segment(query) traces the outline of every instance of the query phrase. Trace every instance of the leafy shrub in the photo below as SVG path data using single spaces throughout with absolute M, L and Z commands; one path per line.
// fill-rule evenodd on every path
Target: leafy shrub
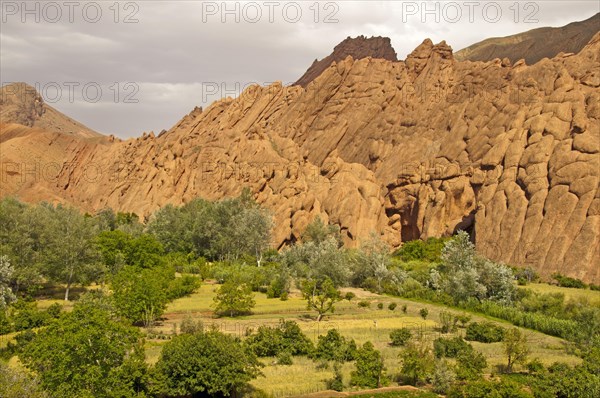
M 366 308 L 370 307 L 371 303 L 369 301 L 363 300 L 361 301 L 359 301 L 357 305 L 361 308 Z
M 355 359 L 357 347 L 355 341 L 352 339 L 347 339 L 340 334 L 336 329 L 329 329 L 326 335 L 318 336 L 318 340 L 317 345 L 313 354 L 313 358 L 320 359 L 331 360 L 340 362 L 351 361 Z
M 427 317 L 429 313 L 428 309 L 424 308 L 422 308 L 419 312 L 420 316 L 424 319 L 422 320 L 426 320 Z
M 475 380 L 481 378 L 484 370 L 487 366 L 486 356 L 475 350 L 468 349 L 460 351 L 456 358 L 457 365 L 456 370 L 457 378 L 460 380 Z
M 393 255 L 398 257 L 405 262 L 417 260 L 425 261 L 431 263 L 436 262 L 440 262 L 441 252 L 445 242 L 449 238 L 430 238 L 425 241 L 419 240 L 415 240 L 404 243 L 401 248 L 396 251 Z
M 313 350 L 313 346 L 312 342 L 301 330 L 297 323 L 293 321 L 283 321 L 282 319 L 277 327 L 260 326 L 255 334 L 250 335 L 245 342 L 248 347 L 259 357 L 276 356 L 282 352 L 287 352 L 291 355 L 307 355 Z
M 393 302 L 388 305 L 388 309 L 391 311 L 394 311 L 396 309 L 397 305 L 397 304 Z
M 573 278 L 562 275 L 559 273 L 555 273 L 551 276 L 555 279 L 561 287 L 574 288 L 578 288 L 583 289 L 587 287 L 587 285 L 582 281 L 578 279 Z
M 405 328 L 399 328 L 401 329 L 396 329 L 391 332 L 390 335 L 391 343 L 389 343 L 393 346 L 404 346 L 409 341 L 412 336 L 412 334 L 409 329 Z
M 531 361 L 527 363 L 526 367 L 529 372 L 534 374 L 537 373 L 542 373 L 545 369 L 544 365 L 543 364 L 540 360 L 536 358 Z
M 7 317 L 6 313 L 7 312 L 2 309 L 0 309 L 0 335 L 8 334 L 8 333 L 12 332 L 13 329 L 8 317 Z
M 385 374 L 385 366 L 380 352 L 374 348 L 373 344 L 369 341 L 356 351 L 356 370 L 351 373 L 351 385 L 370 388 L 378 388 L 388 384 L 388 380 Z
M 190 314 L 187 314 L 182 321 L 180 325 L 180 332 L 183 334 L 194 334 L 202 332 L 204 328 L 204 323 L 200 320 L 195 321 Z
M 333 372 L 334 370 L 334 376 L 326 381 L 326 385 L 327 389 L 337 391 L 342 391 L 344 387 L 343 382 L 343 376 L 341 371 L 341 367 L 340 363 L 336 362 L 335 364 L 334 362 Z
M 281 351 L 277 356 L 277 364 L 280 365 L 286 365 L 288 366 L 293 364 L 292 354 L 288 351 Z
M 499 382 L 489 381 L 473 381 L 463 384 L 456 384 L 449 392 L 447 396 L 449 398 L 472 398 L 503 397 L 512 398 L 533 398 L 533 396 L 530 392 L 526 391 L 524 387 L 515 382 L 503 380 Z
M 451 387 L 454 383 L 456 378 L 456 374 L 445 360 L 441 360 L 436 363 L 434 372 L 432 376 L 431 382 L 433 387 L 433 391 L 439 394 L 446 394 Z
M 55 319 L 59 318 L 60 315 L 62 311 L 62 307 L 63 306 L 58 303 L 54 303 L 48 307 L 46 311 L 46 313 L 50 318 Z
M 383 309 L 384 304 L 382 303 L 378 303 L 377 306 L 377 308 L 381 310 L 382 309 Z
M 262 365 L 252 352 L 245 349 L 235 337 L 215 331 L 209 331 L 205 333 L 179 335 L 163 346 L 162 352 L 159 360 L 155 366 L 155 372 L 157 380 L 161 381 L 157 396 L 196 396 L 202 393 L 208 396 L 229 396 L 238 391 L 254 378 L 261 374 L 259 369 Z
M 22 300 L 14 304 L 15 311 L 12 315 L 11 318 L 15 331 L 21 331 L 44 326 L 47 322 L 49 318 L 48 313 L 38 310 L 35 302 L 26 302 Z
M 463 351 L 468 350 L 472 350 L 473 348 L 470 344 L 464 341 L 461 337 L 447 338 L 441 338 L 441 337 L 434 340 L 434 353 L 437 358 L 441 358 L 445 357 L 450 358 L 455 358 Z
M 198 277 L 190 275 L 183 275 L 182 277 L 173 279 L 169 284 L 167 292 L 167 300 L 171 301 L 179 298 L 191 295 L 196 289 L 200 287 L 200 281 Z
M 456 330 L 456 325 L 458 321 L 458 318 L 453 316 L 450 312 L 446 311 L 441 311 L 439 315 L 441 327 L 440 328 L 441 333 L 448 333 L 453 331 Z
M 407 310 L 408 308 L 406 304 L 405 303 L 402 307 L 402 311 L 405 315 L 407 312 Z
M 469 341 L 476 341 L 484 343 L 490 343 L 499 342 L 503 340 L 505 332 L 505 329 L 502 327 L 494 324 L 490 322 L 484 322 L 480 323 L 474 322 L 469 325 L 466 330 L 466 335 L 465 339 Z
M 472 316 L 467 314 L 458 314 L 460 315 L 456 315 L 455 318 L 461 325 L 462 328 L 466 327 L 466 325 L 472 318 Z
M 347 292 L 346 294 L 345 292 L 344 299 L 345 299 L 349 301 L 353 300 L 356 296 L 356 294 L 352 292 Z

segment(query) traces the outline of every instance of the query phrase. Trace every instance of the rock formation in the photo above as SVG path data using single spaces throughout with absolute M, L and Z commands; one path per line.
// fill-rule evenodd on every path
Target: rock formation
M 197 108 L 166 132 L 120 142 L 77 140 L 68 148 L 68 159 L 53 181 L 42 181 L 27 188 L 34 193 L 44 190 L 91 213 L 105 207 L 147 215 L 166 203 L 180 204 L 199 196 L 212 200 L 239 194 L 244 186 L 250 187 L 259 203 L 272 210 L 275 220 L 274 243 L 278 247 L 297 240 L 305 227 L 316 215 L 340 226 L 347 244 L 354 245 L 375 229 L 396 247 L 404 240 L 446 235 L 463 228 L 472 234 L 479 250 L 489 257 L 522 266 L 533 266 L 545 276 L 555 271 L 598 284 L 600 280 L 600 32 L 577 54 L 545 59 L 529 67 L 521 61 L 511 65 L 498 59 L 488 62 L 457 62 L 448 44 L 425 41 L 403 61 L 349 57 L 330 64 L 309 86 L 250 86 L 239 98 L 219 100 L 204 110 Z M 22 188 L 17 194 L 28 200 L 28 191 Z M 4 158 L 7 141 L 2 144 L 2 162 Z M 2 178 L 14 178 L 3 172 Z
M 523 59 L 529 66 L 545 58 L 552 58 L 561 53 L 579 53 L 600 28 L 600 12 L 585 21 L 574 22 L 562 27 L 556 28 L 547 27 L 535 29 L 514 35 L 505 37 L 487 39 L 459 51 L 455 55 L 456 60 L 490 61 L 496 58 L 507 59 L 513 62 Z
M 321 60 L 315 60 L 308 70 L 305 73 L 294 85 L 298 85 L 305 87 L 317 77 L 334 62 L 340 62 L 349 56 L 356 60 L 369 57 L 379 59 L 385 59 L 391 61 L 397 61 L 397 55 L 392 46 L 389 38 L 381 37 L 375 37 L 367 38 L 363 35 L 356 38 L 348 37 L 335 47 L 333 53 Z

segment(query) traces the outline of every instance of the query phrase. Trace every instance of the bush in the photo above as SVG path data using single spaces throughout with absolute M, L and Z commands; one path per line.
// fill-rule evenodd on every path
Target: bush
M 461 325 L 462 328 L 466 327 L 466 325 L 472 318 L 472 316 L 467 314 L 458 314 L 460 315 L 456 315 L 455 318 Z
M 433 373 L 431 382 L 433 387 L 433 391 L 439 394 L 446 394 L 453 384 L 456 378 L 456 374 L 445 360 L 436 362 L 434 373 Z
M 474 381 L 463 384 L 456 384 L 449 392 L 447 396 L 449 398 L 485 398 L 489 397 L 510 398 L 533 398 L 533 395 L 524 389 L 524 387 L 514 382 L 504 380 L 499 382 L 489 381 Z
M 466 342 L 460 337 L 448 338 L 448 339 L 439 337 L 434 342 L 434 353 L 437 358 L 441 358 L 445 357 L 450 358 L 455 358 L 463 351 L 468 350 L 472 350 L 473 348 L 470 344 Z
M 362 347 L 357 350 L 356 355 L 356 370 L 351 373 L 351 385 L 369 388 L 378 388 L 388 384 L 388 380 L 385 374 L 385 366 L 380 352 L 376 350 L 371 342 L 366 342 Z
M 458 321 L 458 318 L 453 316 L 450 312 L 445 311 L 441 311 L 439 315 L 440 319 L 440 323 L 441 327 L 440 328 L 441 333 L 448 333 L 452 332 L 456 330 L 456 325 Z
M 428 309 L 424 308 L 422 308 L 419 312 L 420 316 L 424 319 L 422 320 L 426 320 L 427 317 L 429 313 Z
M 292 354 L 288 351 L 281 351 L 277 356 L 277 364 L 280 365 L 284 365 L 288 366 L 293 364 Z
M 391 343 L 389 343 L 393 346 L 404 346 L 411 339 L 412 335 L 412 334 L 409 329 L 405 328 L 399 328 L 401 329 L 396 329 L 391 332 L 390 335 Z
M 336 361 L 340 362 L 351 361 L 355 359 L 357 347 L 355 341 L 352 339 L 347 339 L 340 334 L 336 329 L 329 329 L 326 335 L 318 336 L 318 340 L 316 348 L 312 356 L 317 359 L 322 359 Z
M 582 281 L 578 279 L 573 278 L 562 275 L 559 273 L 555 273 L 551 275 L 558 283 L 560 287 L 575 288 L 585 289 L 588 286 Z
M 14 304 L 15 311 L 11 318 L 15 331 L 22 331 L 39 327 L 44 326 L 49 319 L 48 313 L 38 310 L 35 302 L 26 302 L 22 300 Z
M 174 337 L 171 341 L 164 345 L 159 361 L 155 366 L 156 377 L 161 388 L 159 396 L 196 396 L 201 393 L 212 396 L 228 396 L 237 392 L 251 380 L 261 374 L 259 369 L 261 364 L 253 354 L 244 348 L 236 338 L 216 331 L 190 335 L 186 334 Z
M 371 303 L 369 301 L 363 300 L 364 301 L 359 301 L 357 305 L 361 308 L 366 308 L 370 307 Z
M 58 303 L 54 303 L 47 308 L 46 313 L 47 314 L 49 318 L 55 319 L 59 318 L 62 311 L 62 307 L 63 306 Z
M 356 296 L 356 294 L 352 292 L 347 292 L 346 294 L 345 292 L 344 299 L 345 299 L 349 301 L 353 300 Z
M 460 380 L 473 380 L 481 378 L 483 374 L 483 370 L 487 367 L 487 362 L 485 357 L 479 351 L 467 349 L 459 352 L 456 359 L 457 366 L 456 369 L 457 378 Z
M 402 311 L 405 315 L 407 312 L 407 306 L 405 303 L 402 307 Z
M 340 364 L 338 362 L 334 363 L 334 369 L 333 367 L 334 374 L 333 378 L 330 379 L 326 381 L 326 388 L 330 390 L 338 391 L 342 391 L 344 387 L 343 382 L 343 377 Z
M 536 358 L 531 361 L 527 363 L 526 367 L 529 373 L 536 374 L 542 373 L 545 369 L 544 365 L 542 364 L 540 360 Z
M 381 310 L 382 309 L 383 309 L 384 304 L 382 303 L 378 303 L 377 306 L 377 308 Z
M 469 341 L 476 341 L 484 343 L 490 343 L 499 342 L 503 340 L 505 332 L 505 329 L 502 327 L 489 322 L 484 322 L 480 323 L 474 322 L 469 325 L 466 330 L 466 335 L 465 339 Z
M 196 289 L 200 287 L 200 281 L 198 277 L 190 275 L 183 275 L 182 277 L 173 279 L 169 284 L 167 292 L 167 300 L 171 301 L 179 298 L 191 295 Z
M 391 311 L 394 311 L 396 309 L 397 305 L 397 304 L 393 302 L 388 305 L 388 309 Z
M 292 355 L 307 355 L 313 350 L 313 346 L 312 342 L 301 330 L 297 323 L 293 321 L 283 321 L 282 319 L 277 327 L 260 326 L 255 334 L 250 335 L 246 340 L 245 343 L 258 357 L 276 356 L 282 352 L 288 352 Z
M 204 329 L 204 323 L 200 320 L 195 321 L 190 314 L 187 314 L 182 321 L 180 325 L 180 333 L 185 334 L 194 334 L 202 332 Z
M 441 252 L 445 242 L 449 238 L 430 238 L 425 241 L 419 240 L 415 240 L 403 243 L 405 244 L 392 255 L 400 257 L 402 261 L 407 262 L 417 260 L 425 261 L 431 263 L 440 262 Z

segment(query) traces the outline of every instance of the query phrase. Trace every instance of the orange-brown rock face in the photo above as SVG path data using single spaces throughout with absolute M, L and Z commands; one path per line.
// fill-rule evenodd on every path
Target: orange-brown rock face
M 532 66 L 500 62 L 456 62 L 448 44 L 425 41 L 403 63 L 371 58 L 356 60 L 349 57 L 330 66 L 308 86 L 252 86 L 237 99 L 218 101 L 205 110 L 196 109 L 167 132 L 156 137 L 152 134 L 133 140 L 99 144 L 82 141 L 69 148 L 70 157 L 56 180 L 45 182 L 44 188 L 64 200 L 91 212 L 106 207 L 147 215 L 166 203 L 180 204 L 199 196 L 214 199 L 235 195 L 248 185 L 259 202 L 272 210 L 275 218 L 274 244 L 278 246 L 297 239 L 308 222 L 318 214 L 341 227 L 347 243 L 354 244 L 376 229 L 394 246 L 404 240 L 449 234 L 461 228 L 472 232 L 479 250 L 493 258 L 515 264 L 533 266 L 545 275 L 556 271 L 588 281 L 600 282 L 600 50 L 600 33 L 579 54 L 544 60 Z M 27 193 L 22 190 L 18 193 L 27 200 Z

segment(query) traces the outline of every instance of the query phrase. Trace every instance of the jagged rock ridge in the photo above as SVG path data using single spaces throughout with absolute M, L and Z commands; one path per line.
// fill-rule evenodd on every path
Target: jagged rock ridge
M 600 125 L 600 33 L 578 55 L 563 55 L 528 66 L 521 62 L 511 65 L 499 60 L 485 63 L 456 62 L 448 45 L 425 40 L 403 63 L 371 58 L 356 60 L 350 57 L 332 64 L 307 87 L 278 85 L 249 87 L 239 98 L 217 101 L 205 110 L 196 109 L 159 137 L 147 133 L 142 138 L 107 144 L 81 140 L 70 149 L 70 156 L 55 180 L 38 183 L 65 201 L 92 212 L 105 207 L 147 215 L 166 203 L 180 204 L 199 196 L 214 199 L 238 194 L 245 185 L 251 188 L 258 202 L 272 210 L 275 218 L 274 244 L 280 246 L 298 239 L 308 222 L 318 215 L 340 226 L 346 243 L 353 245 L 376 229 L 395 247 L 403 240 L 450 234 L 461 228 L 472 232 L 479 250 L 493 258 L 515 264 L 533 266 L 545 276 L 556 271 L 588 281 L 600 282 Z M 100 172 L 93 175 L 82 172 L 92 167 Z
M 356 60 L 362 59 L 368 57 L 393 61 L 397 61 L 397 55 L 391 44 L 390 39 L 385 37 L 375 37 L 367 38 L 363 35 L 355 38 L 348 37 L 334 48 L 333 53 L 321 60 L 315 60 L 308 70 L 305 73 L 295 84 L 305 87 L 317 77 L 334 62 L 340 62 L 349 56 Z

